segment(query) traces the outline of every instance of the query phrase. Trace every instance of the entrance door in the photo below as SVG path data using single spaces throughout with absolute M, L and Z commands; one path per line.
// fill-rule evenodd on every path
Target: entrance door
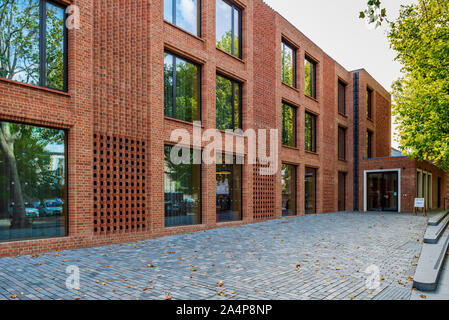
M 398 172 L 380 172 L 378 173 L 368 173 L 367 178 L 367 211 L 398 211 L 399 207 L 398 182 Z

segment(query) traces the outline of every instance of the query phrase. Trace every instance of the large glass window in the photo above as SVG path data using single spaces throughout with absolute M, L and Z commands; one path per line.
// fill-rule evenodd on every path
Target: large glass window
M 165 116 L 189 122 L 198 121 L 201 119 L 200 94 L 200 68 L 196 65 L 165 51 L 164 58 L 164 112 Z
M 341 160 L 345 160 L 346 158 L 346 129 L 342 127 L 339 126 L 338 129 L 338 158 Z
M 0 77 L 12 80 L 59 90 L 67 91 L 66 70 L 66 36 L 64 7 L 42 0 L 10 0 L 0 2 Z
M 216 43 L 217 47 L 237 57 L 242 58 L 241 17 L 241 9 L 240 9 L 230 1 L 220 0 L 216 0 Z
M 316 146 L 316 127 L 317 117 L 314 115 L 310 113 L 306 112 L 305 115 L 305 150 L 311 152 L 315 152 L 317 151 Z
M 296 166 L 292 165 L 283 164 L 282 167 L 282 216 L 293 216 L 297 214 L 296 205 Z
M 305 83 L 305 94 L 308 96 L 316 99 L 316 62 L 306 57 L 304 61 Z
M 238 165 L 235 156 L 233 157 L 233 164 L 226 164 L 226 157 L 223 154 L 221 163 L 217 162 L 216 169 L 216 206 L 217 222 L 225 222 L 242 220 L 242 165 Z
M 317 169 L 313 168 L 306 168 L 305 179 L 305 213 L 308 214 L 312 214 L 316 213 L 316 193 Z
M 0 121 L 0 241 L 12 241 L 56 237 L 67 236 L 67 209 L 66 202 L 67 198 L 66 179 L 66 154 L 65 131 L 10 122 Z
M 169 22 L 170 22 L 195 35 L 201 36 L 200 25 L 200 6 L 201 0 L 164 0 L 164 19 Z
M 345 211 L 346 209 L 346 179 L 347 173 L 343 172 L 338 172 L 338 210 L 341 211 Z
M 176 164 L 171 161 L 172 146 L 165 146 L 165 160 L 164 179 L 165 201 L 165 227 L 201 224 L 201 165 L 193 164 L 193 159 L 194 151 L 190 150 L 190 164 Z
M 296 87 L 296 50 L 292 48 L 293 47 L 283 41 L 281 47 L 282 53 L 281 51 L 282 61 L 282 82 L 286 84 L 291 86 Z
M 373 91 L 369 88 L 367 88 L 366 95 L 366 107 L 367 117 L 368 119 L 372 119 L 372 95 Z
M 225 130 L 229 129 L 236 130 L 242 128 L 241 105 L 241 83 L 235 81 L 219 75 L 216 75 L 216 127 L 220 130 Z
M 283 103 L 282 108 L 282 144 L 286 146 L 296 147 L 296 108 L 289 105 Z
M 338 112 L 343 115 L 346 115 L 346 83 L 345 85 L 342 81 L 338 81 Z

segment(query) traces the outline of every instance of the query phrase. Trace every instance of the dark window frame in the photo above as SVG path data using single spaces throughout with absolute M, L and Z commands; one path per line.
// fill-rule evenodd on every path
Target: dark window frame
M 367 93 L 366 110 L 367 119 L 369 120 L 373 120 L 373 96 L 374 90 L 368 87 L 367 86 L 366 95 Z
M 282 107 L 283 109 L 285 105 L 293 110 L 293 138 L 292 136 L 293 141 L 293 145 L 291 146 L 284 144 L 284 127 L 285 120 L 284 122 L 284 118 L 282 115 L 282 130 L 281 141 L 283 146 L 284 146 L 296 148 L 298 147 L 297 137 L 298 139 L 297 128 L 298 130 L 297 124 L 297 120 L 298 108 L 288 103 L 284 102 L 282 102 Z
M 374 132 L 370 130 L 367 130 L 366 133 L 367 137 L 366 135 L 366 158 L 368 158 L 368 159 L 373 157 L 373 140 Z
M 293 215 L 286 215 L 289 216 L 298 216 L 298 198 L 297 200 L 298 194 L 298 185 L 297 187 L 298 181 L 298 175 L 299 171 L 298 169 L 298 165 L 287 163 L 282 163 L 282 166 L 290 166 L 291 168 L 291 173 L 295 173 L 290 176 L 292 177 L 294 181 L 293 186 L 294 188 L 292 197 L 294 197 L 295 201 L 295 206 L 293 211 Z M 281 184 L 281 200 L 282 198 L 282 182 Z M 281 174 L 282 176 L 282 171 Z
M 195 121 L 202 121 L 202 73 L 202 66 L 201 64 L 167 49 L 164 49 L 164 54 L 167 53 L 173 57 L 173 69 L 172 73 L 173 81 L 173 95 L 172 93 L 173 104 L 172 109 L 173 107 L 172 114 L 175 116 L 167 116 L 164 112 L 164 117 L 181 121 L 186 121 L 181 119 L 176 118 L 176 63 L 176 59 L 178 58 L 196 66 L 198 71 L 198 106 L 199 120 L 192 119 L 192 123 Z M 165 108 L 165 101 L 164 103 L 164 110 Z
M 310 141 L 311 145 L 311 150 L 307 149 L 307 143 L 304 144 L 305 151 L 315 153 L 317 153 L 317 129 L 318 117 L 316 114 L 306 111 L 305 114 L 304 124 L 305 126 L 305 131 L 309 129 L 306 125 L 306 117 L 310 116 L 312 120 L 311 137 L 312 141 Z
M 58 91 L 63 92 L 68 92 L 68 45 L 68 30 L 66 26 L 66 23 L 68 15 L 65 11 L 67 7 L 66 5 L 56 2 L 48 0 L 39 0 L 39 82 L 36 86 Z M 55 88 L 47 85 L 47 52 L 46 48 L 47 44 L 47 29 L 46 31 L 47 23 L 47 5 L 48 3 L 63 10 L 64 12 L 63 35 L 64 39 L 63 40 L 63 88 Z M 27 83 L 22 81 L 12 80 L 21 83 Z
M 341 160 L 346 160 L 347 138 L 347 128 L 346 128 L 342 126 L 338 126 L 338 159 Z M 340 144 L 341 140 L 340 134 L 343 134 L 343 143 L 342 147 Z
M 202 38 L 202 0 L 197 0 L 197 34 L 194 34 L 187 30 L 179 26 L 176 22 L 176 0 L 162 0 L 164 1 L 163 6 L 163 11 L 164 9 L 164 5 L 165 1 L 171 1 L 172 3 L 172 18 L 173 22 L 168 21 L 164 19 L 166 21 L 180 28 L 186 32 L 195 36 Z
M 343 180 L 343 187 L 344 195 L 343 199 L 340 199 L 339 195 L 338 197 L 338 211 L 346 211 L 347 207 L 346 199 L 347 195 L 347 186 L 348 186 L 347 182 L 347 178 L 348 176 L 347 172 L 341 171 L 339 171 L 338 174 L 338 190 L 337 194 L 340 195 L 340 179 L 342 176 Z M 342 204 L 343 210 L 341 208 L 339 205 L 340 205 L 340 200 L 344 201 L 343 202 Z
M 231 27 L 232 35 L 232 43 L 231 52 L 227 52 L 227 51 L 219 48 L 219 49 L 224 51 L 239 59 L 243 59 L 243 8 L 242 8 L 234 2 L 229 0 L 220 0 L 227 4 L 238 12 L 239 16 L 238 22 L 239 24 L 238 30 L 239 32 L 239 54 L 235 56 L 235 36 L 234 21 L 235 17 L 234 14 L 234 10 L 232 10 L 231 21 L 232 19 L 232 29 Z M 216 22 L 217 24 L 217 20 L 216 18 Z
M 311 76 L 313 77 L 311 84 L 313 86 L 312 91 L 312 95 L 308 95 L 306 92 L 306 90 L 304 90 L 305 95 L 313 99 L 317 99 L 317 72 L 318 62 L 314 59 L 310 57 L 310 56 L 306 54 L 304 59 L 305 63 L 306 61 L 309 62 L 312 66 L 312 72 Z M 305 68 L 304 71 L 305 73 Z
M 236 92 L 235 87 L 236 83 L 238 85 L 239 93 L 240 93 L 239 100 L 239 122 L 237 130 L 238 129 L 242 129 L 243 131 L 243 83 L 228 76 L 222 73 L 218 72 L 217 71 L 216 75 L 228 80 L 231 81 L 232 99 L 232 124 L 233 128 L 227 128 L 229 129 L 236 130 L 235 123 L 235 96 Z
M 318 196 L 317 192 L 318 188 L 317 189 L 318 181 L 318 168 L 314 167 L 307 167 L 306 165 L 305 170 L 305 174 L 304 178 L 306 178 L 307 172 L 307 170 L 312 170 L 314 174 L 314 198 L 314 206 L 315 212 L 308 212 L 307 209 L 307 203 L 306 199 L 304 199 L 305 209 L 305 214 L 316 214 L 317 212 L 317 204 Z M 304 192 L 304 196 L 306 196 L 307 192 Z
M 292 86 L 297 89 L 297 47 L 287 40 L 283 38 L 281 44 L 282 48 L 282 61 L 284 61 L 285 50 L 285 46 L 292 50 L 293 54 L 293 58 L 292 56 L 293 61 L 292 68 L 293 73 Z M 285 85 L 291 86 L 285 82 L 285 72 L 284 63 L 282 63 L 282 83 L 287 84 Z
M 346 107 L 346 96 L 347 84 L 341 80 L 339 78 L 338 83 L 338 113 L 342 115 L 346 116 L 347 112 Z M 340 101 L 340 85 L 343 89 L 343 106 L 341 106 Z

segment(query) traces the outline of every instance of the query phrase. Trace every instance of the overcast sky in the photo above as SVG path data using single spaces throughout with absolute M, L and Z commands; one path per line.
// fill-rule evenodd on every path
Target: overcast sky
M 395 54 L 390 48 L 385 32 L 385 28 L 374 29 L 358 18 L 359 12 L 365 9 L 367 0 L 263 0 L 283 16 L 329 55 L 349 71 L 361 68 L 365 69 L 389 91 L 393 81 L 400 77 L 400 64 L 394 61 Z M 390 19 L 398 17 L 400 5 L 414 2 L 416 0 L 383 0 L 382 5 L 387 8 L 387 13 Z

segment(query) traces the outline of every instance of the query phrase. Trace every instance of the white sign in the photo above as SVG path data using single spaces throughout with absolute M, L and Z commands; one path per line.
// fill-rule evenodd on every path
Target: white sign
M 423 198 L 415 198 L 415 208 L 424 208 L 425 204 L 425 199 Z

